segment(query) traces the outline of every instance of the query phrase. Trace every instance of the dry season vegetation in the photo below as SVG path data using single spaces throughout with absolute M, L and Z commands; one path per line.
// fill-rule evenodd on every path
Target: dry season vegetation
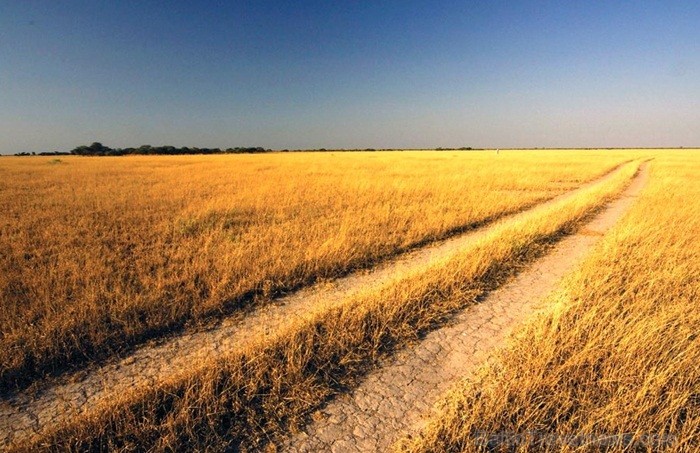
M 697 153 L 665 151 L 653 162 L 650 180 L 639 201 L 578 272 L 571 276 L 554 298 L 553 310 L 529 323 L 493 363 L 465 381 L 446 397 L 440 412 L 417 439 L 404 439 L 401 450 L 413 452 L 458 451 L 598 451 L 603 450 L 696 452 L 700 447 L 700 286 L 700 157 Z
M 629 153 L 592 151 L 560 154 L 545 151 L 524 153 L 319 153 L 225 156 L 99 158 L 1 158 L 0 169 L 0 390 L 26 385 L 43 375 L 122 352 L 140 342 L 234 311 L 244 305 L 373 263 L 412 247 L 468 229 L 529 206 L 595 178 L 631 157 Z
M 271 336 L 240 350 L 230 351 L 214 360 L 196 364 L 190 369 L 148 388 L 137 389 L 60 426 L 38 442 L 23 448 L 56 450 L 149 449 L 162 450 L 242 448 L 259 447 L 273 436 L 296 426 L 311 409 L 349 385 L 381 356 L 395 347 L 416 339 L 420 332 L 439 324 L 453 311 L 471 304 L 479 296 L 513 273 L 519 266 L 544 252 L 552 241 L 584 220 L 607 199 L 619 193 L 637 171 L 639 160 L 624 166 L 610 179 L 587 188 L 577 195 L 528 212 L 525 217 L 500 223 L 478 241 L 447 260 L 402 276 L 384 288 L 350 297 L 338 305 L 290 323 Z M 588 175 L 599 174 L 623 158 L 618 154 L 596 169 L 589 168 Z M 457 171 L 463 174 L 487 156 L 479 156 Z M 558 167 L 559 176 L 542 177 L 546 180 L 558 179 L 568 171 Z M 454 173 L 454 165 L 444 161 L 445 170 Z M 574 154 L 567 158 L 574 162 L 583 155 Z M 533 170 L 544 166 L 529 160 Z M 527 166 L 527 157 L 519 164 Z M 456 175 L 451 184 L 461 180 Z

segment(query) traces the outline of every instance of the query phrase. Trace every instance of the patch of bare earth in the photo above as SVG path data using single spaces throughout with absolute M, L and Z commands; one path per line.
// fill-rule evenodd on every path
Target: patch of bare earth
M 0 447 L 39 436 L 45 429 L 70 419 L 102 402 L 140 386 L 147 386 L 185 371 L 197 363 L 214 358 L 272 333 L 284 324 L 322 311 L 356 293 L 389 284 L 404 272 L 414 271 L 448 257 L 482 237 L 490 228 L 486 226 L 419 249 L 385 262 L 368 271 L 358 272 L 336 280 L 306 288 L 253 311 L 226 319 L 208 330 L 186 333 L 157 344 L 144 345 L 126 357 L 117 359 L 103 366 L 88 368 L 84 371 L 63 376 L 33 390 L 17 393 L 0 401 Z M 293 445 L 319 445 L 330 448 L 336 441 L 347 440 L 357 428 L 353 425 L 372 426 L 355 421 L 349 411 L 342 419 L 333 416 L 335 402 L 327 408 L 326 429 L 322 423 L 310 428 L 314 434 L 301 437 L 304 441 Z M 547 205 L 575 195 L 581 190 L 611 178 L 617 173 L 618 169 L 599 179 L 536 206 Z M 333 440 L 322 434 L 339 426 L 349 429 L 350 434 L 338 432 L 338 438 Z M 441 363 L 446 352 L 437 349 L 426 356 L 424 367 L 429 367 L 432 357 L 440 357 Z M 449 377 L 461 373 L 459 365 L 464 359 L 454 355 L 455 364 Z M 421 408 L 408 397 L 407 407 L 418 413 Z M 527 211 L 503 217 L 502 221 L 516 219 Z M 362 395 L 363 390 L 376 378 L 372 375 L 356 395 Z M 439 380 L 452 378 L 448 377 L 433 378 L 438 372 L 436 368 L 426 379 Z M 386 393 L 384 405 L 393 404 L 392 393 Z M 365 413 L 364 407 L 356 406 L 354 410 Z M 369 405 L 366 413 L 371 415 L 374 405 Z M 495 321 L 491 328 L 502 330 Z M 445 335 L 442 329 L 432 335 Z M 385 445 L 377 440 L 374 445 Z M 471 310 L 478 313 L 482 308 Z M 444 340 L 446 345 L 453 340 Z M 393 423 L 389 417 L 385 422 Z M 490 301 L 481 306 L 491 305 Z M 397 407 L 396 413 L 403 411 Z
M 314 420 L 300 433 L 282 442 L 282 451 L 309 452 L 359 452 L 386 451 L 403 434 L 417 432 L 440 396 L 457 381 L 488 360 L 490 355 L 505 342 L 515 326 L 544 307 L 543 301 L 558 285 L 562 278 L 579 264 L 591 249 L 630 207 L 646 182 L 649 165 L 643 164 L 637 176 L 621 196 L 610 203 L 576 233 L 563 239 L 545 256 L 531 264 L 513 280 L 486 296 L 479 304 L 465 309 L 455 316 L 450 325 L 430 333 L 421 342 L 403 350 L 388 360 L 386 364 L 370 374 L 355 391 L 334 400 L 313 416 Z

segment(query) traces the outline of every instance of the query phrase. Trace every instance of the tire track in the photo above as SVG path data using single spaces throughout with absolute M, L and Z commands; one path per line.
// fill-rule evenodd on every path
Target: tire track
M 449 326 L 431 332 L 419 343 L 396 354 L 382 367 L 371 373 L 354 392 L 335 399 L 313 417 L 316 421 L 306 426 L 302 432 L 281 442 L 282 451 L 307 452 L 328 451 L 335 452 L 356 452 L 385 451 L 404 434 L 416 432 L 425 416 L 429 416 L 432 406 L 452 384 L 486 361 L 492 353 L 506 341 L 512 330 L 526 318 L 537 312 L 542 300 L 556 288 L 563 277 L 580 263 L 606 232 L 615 224 L 634 202 L 648 178 L 648 163 L 644 163 L 633 181 L 620 197 L 610 203 L 576 233 L 561 240 L 550 253 L 531 264 L 513 280 L 488 295 L 478 305 L 464 309 L 453 320 Z

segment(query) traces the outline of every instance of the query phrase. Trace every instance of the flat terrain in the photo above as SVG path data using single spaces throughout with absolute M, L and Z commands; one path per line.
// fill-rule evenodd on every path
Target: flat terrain
M 431 435 L 449 429 L 454 440 L 467 431 L 448 409 L 463 403 L 440 395 L 468 375 L 467 388 L 509 347 L 509 335 L 550 312 L 550 293 L 571 284 L 571 276 L 605 245 L 618 220 L 629 223 L 627 209 L 637 209 L 636 197 L 671 182 L 678 193 L 693 188 L 679 184 L 699 162 L 695 151 L 641 150 L 570 151 L 317 153 L 227 156 L 23 159 L 0 159 L 0 207 L 6 214 L 0 229 L 1 303 L 0 334 L 0 438 L 5 448 L 62 450 L 109 449 L 257 449 L 359 451 L 384 450 L 405 435 L 397 448 L 436 450 L 471 448 L 462 440 L 437 446 Z M 437 400 L 446 401 L 440 410 L 430 409 Z M 692 204 L 681 208 L 688 217 Z M 671 177 L 681 167 L 686 173 Z
M 552 154 L 499 156 L 483 153 L 410 153 L 280 154 L 265 156 L 212 156 L 101 158 L 3 158 L 1 164 L 0 207 L 4 219 L 0 227 L 0 379 L 3 386 L 25 385 L 42 374 L 59 372 L 67 367 L 122 352 L 132 346 L 210 318 L 216 318 L 255 302 L 317 281 L 342 275 L 353 269 L 370 267 L 377 261 L 429 241 L 445 237 L 545 199 L 599 175 L 624 159 L 623 155 L 601 155 L 591 158 L 573 154 L 564 162 Z

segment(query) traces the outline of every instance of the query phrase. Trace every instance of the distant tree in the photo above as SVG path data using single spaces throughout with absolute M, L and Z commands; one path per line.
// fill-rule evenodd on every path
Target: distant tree
M 89 146 L 80 146 L 72 150 L 70 154 L 83 155 L 109 155 L 113 150 L 105 146 L 98 142 L 94 142 Z
M 71 154 L 80 155 L 89 155 L 89 148 L 86 146 L 78 146 L 71 151 Z
M 93 155 L 107 155 L 111 150 L 111 148 L 109 148 L 103 145 L 99 142 L 93 142 L 89 147 Z

